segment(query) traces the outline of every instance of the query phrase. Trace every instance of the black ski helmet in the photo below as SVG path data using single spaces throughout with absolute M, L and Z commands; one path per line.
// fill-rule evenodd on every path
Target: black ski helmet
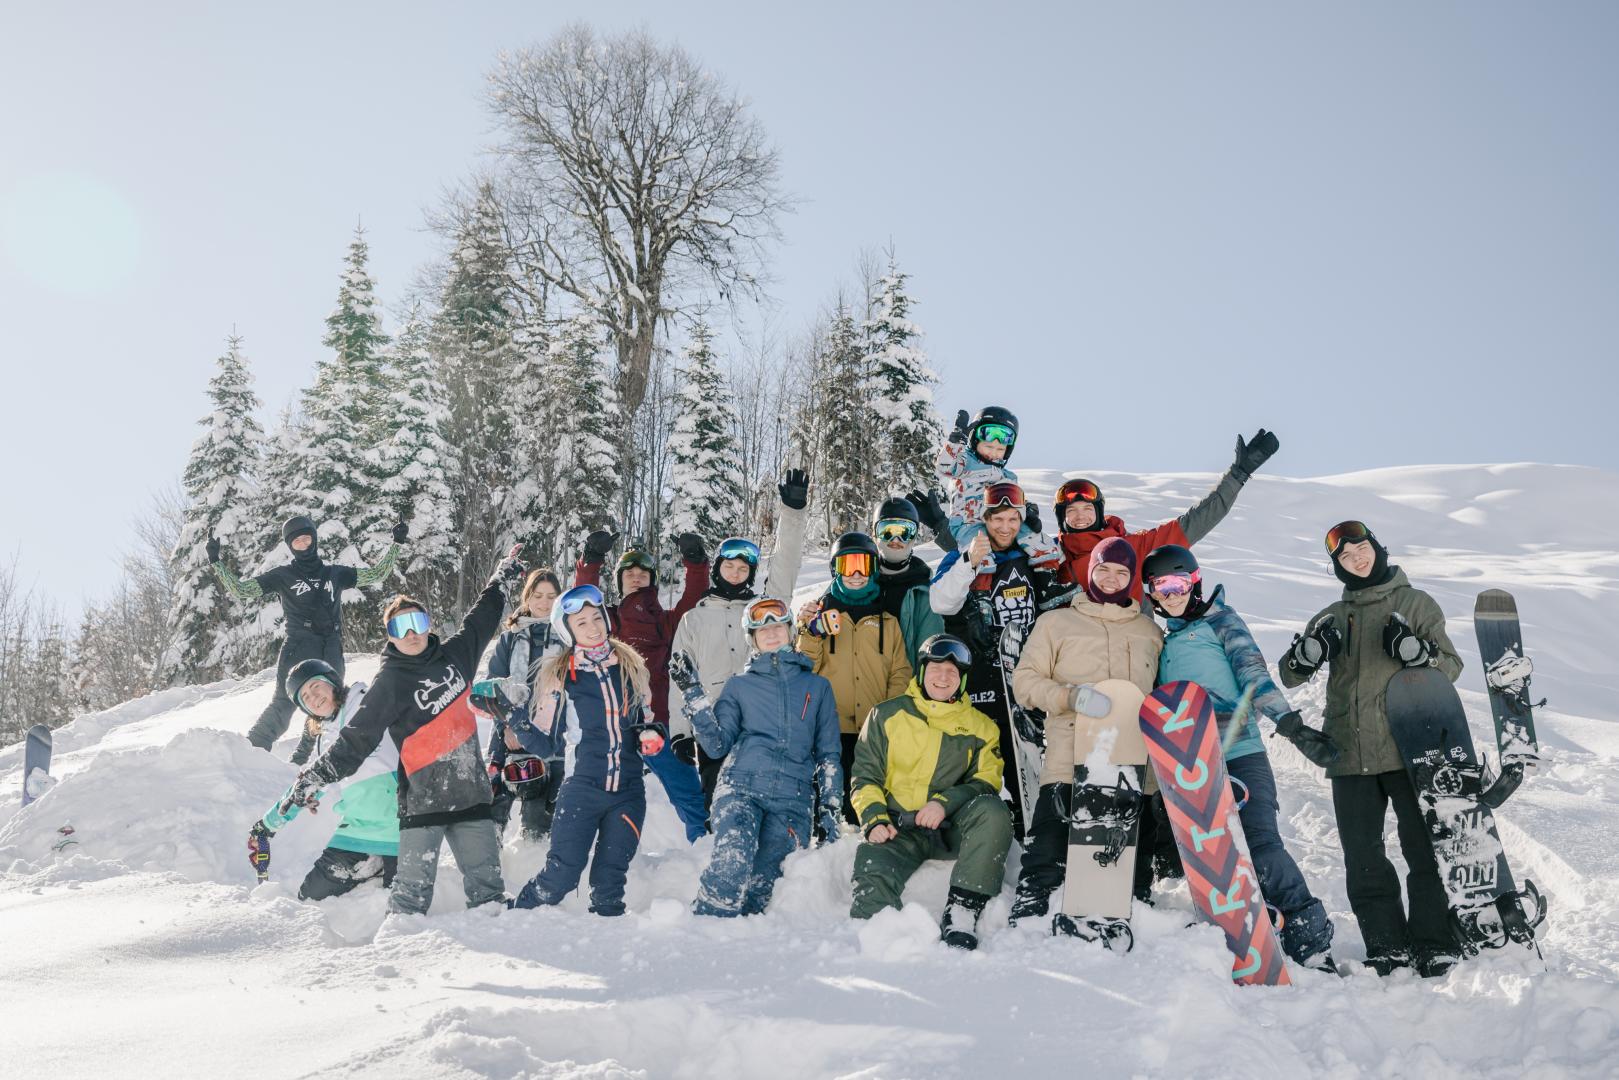
M 1159 614 L 1169 618 L 1168 612 L 1151 596 L 1150 583 L 1153 578 L 1173 574 L 1194 575 L 1200 579 L 1194 581 L 1189 597 L 1189 604 L 1182 617 L 1194 617 L 1202 606 L 1203 592 L 1198 561 L 1189 549 L 1181 545 L 1170 544 L 1156 547 L 1142 560 L 1140 574 L 1143 587 L 1143 594 Z
M 880 556 L 880 550 L 874 539 L 868 533 L 852 531 L 841 535 L 833 547 L 829 561 L 830 568 L 836 573 L 836 560 L 841 555 L 855 553 L 865 553 L 873 558 L 873 569 L 875 573 L 876 561 Z
M 1097 531 L 1103 527 L 1105 520 L 1105 501 L 1098 484 L 1084 478 L 1075 478 L 1066 481 L 1057 489 L 1054 500 L 1054 512 L 1061 532 Z M 1076 530 L 1067 525 L 1066 509 L 1075 502 L 1090 502 L 1095 508 L 1095 522 L 1087 530 Z
M 961 675 L 961 682 L 951 701 L 959 699 L 965 691 L 967 681 L 972 665 L 972 655 L 970 647 L 960 638 L 947 633 L 938 633 L 925 640 L 918 650 L 915 665 L 920 684 L 925 664 L 932 662 L 951 662 Z
M 1000 460 L 1003 464 L 1008 461 L 1015 447 L 1016 435 L 1018 431 L 1018 421 L 1016 416 L 1003 406 L 984 406 L 971 421 L 968 429 L 969 435 L 969 447 L 975 449 L 979 441 L 978 430 L 985 424 L 1000 424 L 1011 428 L 1014 433 L 1014 442 L 1007 446 L 1005 456 Z
M 317 536 L 317 528 L 315 523 L 310 517 L 303 515 L 297 515 L 287 519 L 282 528 L 283 541 L 290 547 L 292 539 L 300 535 L 307 534 L 313 537 Z
M 322 659 L 310 658 L 296 663 L 288 672 L 284 687 L 285 694 L 299 710 L 311 716 L 315 715 L 301 701 L 300 694 L 305 685 L 314 679 L 321 679 L 330 684 L 340 707 L 344 690 L 341 678 L 332 666 Z M 328 717 L 316 717 L 316 719 L 328 719 Z
M 919 526 L 923 523 L 915 506 L 908 498 L 896 496 L 884 500 L 878 508 L 874 518 L 874 524 L 886 519 L 900 519 L 912 521 Z

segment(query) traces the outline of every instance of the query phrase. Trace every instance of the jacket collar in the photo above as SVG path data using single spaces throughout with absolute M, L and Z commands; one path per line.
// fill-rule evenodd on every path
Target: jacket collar
M 1367 604 L 1380 602 L 1398 589 L 1410 587 L 1409 579 L 1399 566 L 1391 566 L 1391 575 L 1383 583 L 1358 590 L 1344 589 L 1342 596 L 1343 601 L 1352 604 Z
M 1176 632 L 1195 622 L 1206 619 L 1224 606 L 1224 583 L 1215 587 L 1212 594 L 1208 599 L 1205 609 L 1201 615 L 1196 618 L 1171 617 L 1166 619 L 1166 625 L 1171 632 Z
M 1132 600 L 1127 606 L 1113 603 L 1099 604 L 1092 600 L 1081 591 L 1076 593 L 1068 609 L 1078 615 L 1091 617 L 1107 621 L 1123 621 L 1135 618 L 1142 613 L 1139 601 Z
M 757 674 L 769 676 L 781 669 L 794 667 L 807 671 L 813 669 L 813 661 L 804 654 L 794 649 L 785 648 L 772 653 L 753 653 L 748 662 L 748 670 Z

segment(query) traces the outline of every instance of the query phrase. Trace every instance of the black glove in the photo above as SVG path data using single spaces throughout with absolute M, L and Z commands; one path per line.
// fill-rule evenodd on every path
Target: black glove
M 1272 433 L 1261 427 L 1250 440 L 1246 442 L 1239 434 L 1236 444 L 1236 453 L 1233 468 L 1241 473 L 1244 481 L 1261 467 L 1279 448 L 1279 439 Z
M 608 554 L 616 544 L 619 538 L 619 534 L 603 530 L 597 530 L 588 535 L 584 544 L 583 561 L 592 564 L 598 564 L 604 562 Z
M 970 414 L 965 410 L 959 410 L 956 415 L 954 427 L 948 441 L 955 443 L 965 443 L 968 437 L 968 426 L 970 422 Z
M 520 559 L 521 545 L 515 545 L 495 568 L 487 584 L 491 585 L 497 582 L 508 586 L 521 580 L 527 570 L 527 565 Z
M 219 562 L 221 558 L 222 547 L 220 541 L 215 537 L 210 535 L 206 542 L 206 552 L 208 560 L 210 564 Z
M 804 509 L 807 504 L 809 479 L 807 471 L 800 469 L 787 469 L 782 482 L 777 486 L 782 503 L 790 509 Z
M 696 740 L 690 735 L 683 735 L 673 736 L 670 742 L 672 752 L 681 761 L 694 767 L 698 764 L 697 747 Z
M 670 658 L 668 668 L 671 681 L 677 686 L 688 701 L 694 701 L 701 696 L 703 691 L 699 673 L 690 656 L 685 651 L 675 651 Z
M 288 814 L 294 806 L 306 808 L 312 813 L 318 812 L 318 796 L 324 785 L 323 781 L 315 775 L 315 771 L 312 767 L 300 773 L 279 808 L 282 815 Z
M 936 543 L 946 552 L 955 550 L 956 546 L 953 534 L 950 532 L 947 515 L 943 507 L 940 494 L 934 490 L 926 491 L 914 490 L 905 497 L 917 508 L 919 518 L 934 534 Z
M 513 706 L 497 679 L 485 679 L 474 682 L 470 692 L 469 705 L 476 712 L 503 723 L 508 722 Z
M 707 564 L 707 557 L 702 538 L 693 532 L 684 532 L 675 537 L 675 543 L 685 561 L 689 563 Z
M 407 542 L 408 536 L 408 525 L 404 522 L 399 522 L 392 528 L 392 539 L 395 544 L 403 544 Z
M 1335 616 L 1327 615 L 1304 634 L 1295 636 L 1286 661 L 1298 672 L 1312 672 L 1337 656 L 1342 647 L 1342 637 L 1335 624 Z
M 1292 710 L 1277 721 L 1276 732 L 1287 739 L 1313 764 L 1325 768 L 1337 761 L 1341 755 L 1339 748 L 1330 736 L 1321 731 L 1305 726 L 1299 713 Z
M 1033 503 L 1026 503 L 1024 524 L 1031 533 L 1042 533 L 1042 525 L 1038 506 Z
M 1389 656 L 1407 667 L 1427 666 L 1435 650 L 1430 643 L 1417 636 L 1407 620 L 1398 612 L 1392 612 L 1386 622 L 1383 635 L 1383 647 Z

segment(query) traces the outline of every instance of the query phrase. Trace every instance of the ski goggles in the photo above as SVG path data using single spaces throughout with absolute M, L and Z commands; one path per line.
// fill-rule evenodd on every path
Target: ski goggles
M 1010 448 L 1016 442 L 1016 430 L 1008 425 L 996 423 L 986 423 L 979 426 L 974 433 L 975 441 L 982 442 L 999 443 Z
M 940 634 L 930 638 L 923 644 L 918 654 L 918 666 L 932 662 L 951 662 L 964 671 L 972 667 L 972 655 L 969 647 L 961 640 L 952 636 Z
M 787 603 L 780 599 L 771 597 L 765 597 L 754 600 L 744 608 L 743 627 L 749 632 L 771 625 L 792 623 L 792 615 Z
M 733 537 L 722 541 L 718 549 L 718 558 L 722 560 L 729 559 L 740 559 L 745 561 L 751 566 L 758 566 L 761 556 L 759 546 L 752 541 L 744 538 Z
M 516 785 L 543 779 L 546 772 L 544 760 L 538 757 L 525 755 L 509 757 L 502 769 L 502 775 L 507 782 Z
M 1081 501 L 1095 503 L 1100 502 L 1102 497 L 1100 490 L 1094 482 L 1086 479 L 1074 479 L 1066 482 L 1058 488 L 1055 497 L 1055 506 L 1062 507 L 1072 502 Z
M 1026 511 L 1026 504 L 1024 492 L 1019 485 L 1011 483 L 996 483 L 986 488 L 984 498 L 984 516 L 995 510 L 1005 508 L 1015 508 L 1021 513 Z
M 1349 520 L 1340 523 L 1328 530 L 1325 540 L 1325 546 L 1330 555 L 1336 557 L 1345 544 L 1370 540 L 1373 536 L 1372 531 L 1359 520 Z
M 386 623 L 386 632 L 391 638 L 402 639 L 409 633 L 426 634 L 432 624 L 428 612 L 417 610 L 400 613 L 388 619 Z
M 892 542 L 909 543 L 915 539 L 919 530 L 916 522 L 901 518 L 889 518 L 878 521 L 875 527 L 875 538 L 881 542 Z
M 656 559 L 649 553 L 638 550 L 632 550 L 624 553 L 617 562 L 617 571 L 633 567 L 655 572 L 657 566 Z
M 560 595 L 555 604 L 566 615 L 575 614 L 587 606 L 605 607 L 604 596 L 596 585 L 586 584 L 575 586 Z
M 1193 589 L 1201 580 L 1201 570 L 1195 570 L 1189 573 L 1175 573 L 1156 576 L 1149 579 L 1149 589 L 1153 594 L 1161 596 L 1172 596 L 1189 595 Z
M 860 575 L 869 577 L 872 573 L 873 567 L 873 558 L 868 552 L 847 552 L 834 556 L 832 563 L 834 573 L 840 576 Z

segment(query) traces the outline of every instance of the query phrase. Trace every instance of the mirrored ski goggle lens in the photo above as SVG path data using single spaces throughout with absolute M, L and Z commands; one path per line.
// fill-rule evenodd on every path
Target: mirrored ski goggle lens
M 776 598 L 766 598 L 754 602 L 745 609 L 746 626 L 750 629 L 757 629 L 767 625 L 779 623 L 784 624 L 791 622 L 791 613 L 786 603 Z
M 565 614 L 575 614 L 586 606 L 593 605 L 599 607 L 606 606 L 600 589 L 593 585 L 580 585 L 570 589 L 558 598 L 557 604 Z
M 515 784 L 527 782 L 544 778 L 545 772 L 545 766 L 543 760 L 537 757 L 527 757 L 507 761 L 503 768 L 503 774 L 506 780 Z
M 1008 446 L 1014 443 L 1016 436 L 1015 430 L 1009 426 L 1001 424 L 990 423 L 981 425 L 977 430 L 977 439 L 981 442 L 993 442 Z
M 1098 487 L 1093 482 L 1086 480 L 1073 480 L 1065 483 L 1058 490 L 1055 501 L 1060 505 L 1076 501 L 1097 502 L 1102 498 Z
M 872 568 L 872 558 L 868 553 L 857 552 L 841 554 L 834 559 L 834 572 L 840 576 L 857 575 L 871 576 Z
M 426 634 L 430 628 L 431 622 L 429 615 L 421 611 L 412 611 L 395 615 L 387 621 L 386 628 L 389 636 L 395 638 L 403 638 L 409 633 Z
M 622 555 L 617 564 L 617 569 L 636 568 L 652 571 L 656 570 L 656 561 L 651 554 L 639 551 L 631 551 Z
M 1352 520 L 1343 522 L 1330 529 L 1326 535 L 1326 548 L 1330 554 L 1336 555 L 1344 544 L 1364 541 L 1370 538 L 1371 532 L 1362 522 Z
M 929 644 L 920 657 L 922 663 L 939 662 L 953 662 L 964 668 L 970 668 L 972 664 L 971 652 L 962 641 L 937 641 Z
M 718 550 L 719 559 L 741 559 L 756 567 L 760 559 L 760 551 L 757 545 L 749 540 L 738 538 L 731 538 L 722 542 Z
M 917 536 L 918 530 L 916 523 L 906 519 L 885 519 L 878 522 L 876 529 L 876 538 L 883 542 L 909 542 Z
M 984 501 L 986 510 L 1007 507 L 1014 507 L 1020 509 L 1025 508 L 1025 499 L 1023 491 L 1019 486 L 1011 484 L 998 484 L 990 486 L 986 491 Z
M 1173 596 L 1188 595 L 1200 579 L 1200 571 L 1188 574 L 1181 573 L 1162 575 L 1152 578 L 1150 583 L 1151 591 L 1159 596 Z

